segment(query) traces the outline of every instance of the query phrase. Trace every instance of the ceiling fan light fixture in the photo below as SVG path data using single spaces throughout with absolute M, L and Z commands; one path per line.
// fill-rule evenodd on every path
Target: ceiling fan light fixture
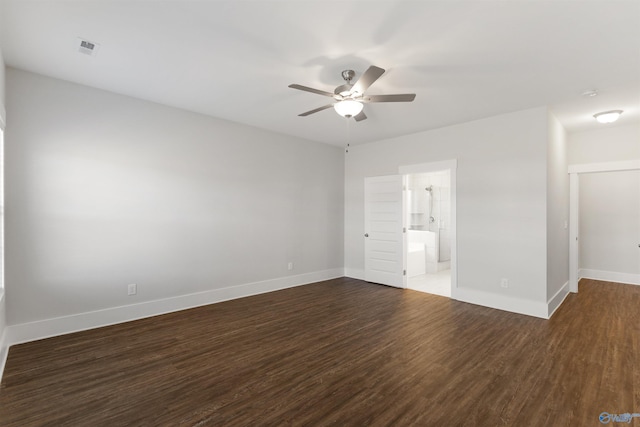
M 617 121 L 620 116 L 623 112 L 623 110 L 610 110 L 612 111 L 607 111 L 595 114 L 593 117 L 600 123 L 611 123 Z
M 353 117 L 357 115 L 361 112 L 363 108 L 363 104 L 360 102 L 352 100 L 343 100 L 334 104 L 334 109 L 340 116 L 350 118 L 348 117 Z

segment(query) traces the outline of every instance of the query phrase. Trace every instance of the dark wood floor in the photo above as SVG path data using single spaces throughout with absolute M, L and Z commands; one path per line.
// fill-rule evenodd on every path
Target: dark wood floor
M 0 425 L 5 426 L 200 426 L 313 425 L 394 426 L 597 426 L 599 413 L 640 413 L 640 286 L 582 280 L 579 294 L 571 294 L 552 319 L 548 321 L 462 303 L 414 291 L 395 289 L 350 279 L 339 279 L 11 347 L 0 391 Z M 630 425 L 640 425 L 638 417 Z

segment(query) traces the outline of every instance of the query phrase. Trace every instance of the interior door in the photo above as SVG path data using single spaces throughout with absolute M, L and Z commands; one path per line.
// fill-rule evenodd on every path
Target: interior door
M 405 287 L 403 212 L 403 177 L 398 175 L 365 178 L 365 191 L 364 195 L 365 209 L 365 280 L 371 282 L 398 287 Z

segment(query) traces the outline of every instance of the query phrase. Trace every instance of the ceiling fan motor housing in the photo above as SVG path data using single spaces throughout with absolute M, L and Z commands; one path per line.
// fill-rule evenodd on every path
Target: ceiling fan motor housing
M 345 70 L 341 72 L 343 79 L 348 83 L 350 83 L 353 78 L 354 76 L 355 78 L 355 71 L 353 70 Z
M 355 70 L 344 70 L 341 74 L 346 83 L 335 88 L 334 92 L 336 95 L 340 95 L 345 96 L 349 94 L 353 85 L 351 81 L 355 76 Z

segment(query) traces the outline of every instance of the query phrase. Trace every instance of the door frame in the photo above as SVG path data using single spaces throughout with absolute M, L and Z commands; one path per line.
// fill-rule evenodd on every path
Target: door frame
M 450 175 L 450 188 L 451 214 L 450 223 L 451 227 L 450 231 L 451 245 L 451 299 L 457 299 L 457 233 L 457 204 L 456 200 L 457 174 L 457 159 L 446 160 L 409 165 L 403 165 L 399 167 L 399 174 L 406 178 L 406 175 L 417 174 L 440 172 L 448 170 Z M 406 263 L 406 243 L 404 257 Z M 406 202 L 402 208 L 406 210 Z M 406 218 L 406 211 L 402 214 Z
M 625 171 L 640 170 L 640 159 L 634 160 L 572 165 L 568 165 L 569 183 L 569 201 L 570 223 L 569 246 L 569 277 L 570 291 L 574 293 L 578 293 L 578 283 L 580 279 L 579 269 L 579 178 L 580 174 L 606 172 Z

